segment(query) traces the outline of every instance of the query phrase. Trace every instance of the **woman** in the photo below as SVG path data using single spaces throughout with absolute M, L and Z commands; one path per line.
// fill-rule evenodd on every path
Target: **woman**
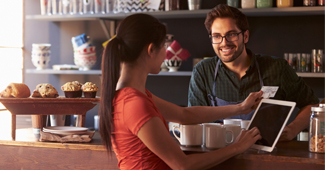
M 248 131 L 243 131 L 232 145 L 208 153 L 187 155 L 184 154 L 177 143 L 173 140 L 169 133 L 166 121 L 176 122 L 182 124 L 194 124 L 211 121 L 226 117 L 242 114 L 248 114 L 259 103 L 262 92 L 250 94 L 248 98 L 242 103 L 234 106 L 212 107 L 181 107 L 163 100 L 150 93 L 145 87 L 147 76 L 149 73 L 154 74 L 158 74 L 160 70 L 160 66 L 166 55 L 166 50 L 164 46 L 166 31 L 165 26 L 152 16 L 144 14 L 134 14 L 122 20 L 117 29 L 116 37 L 112 39 L 105 48 L 102 60 L 102 84 L 100 110 L 100 133 L 104 144 L 108 151 L 114 150 L 118 160 L 118 165 L 120 169 L 206 169 L 214 166 L 237 154 L 244 152 L 261 137 L 257 128 L 254 128 Z

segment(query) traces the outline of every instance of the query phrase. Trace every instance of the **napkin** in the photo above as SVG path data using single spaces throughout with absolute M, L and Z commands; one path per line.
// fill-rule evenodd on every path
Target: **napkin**
M 190 57 L 190 53 L 185 49 L 181 48 L 181 46 L 175 39 L 172 44 L 167 48 L 166 52 L 167 54 L 165 59 L 168 60 L 187 60 L 188 57 Z

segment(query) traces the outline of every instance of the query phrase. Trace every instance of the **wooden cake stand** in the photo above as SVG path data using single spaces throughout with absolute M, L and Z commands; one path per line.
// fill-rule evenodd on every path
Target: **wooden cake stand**
M 0 98 L 0 102 L 10 111 L 12 116 L 11 125 L 11 135 L 13 140 L 15 140 L 16 124 L 16 115 L 40 115 L 38 116 L 45 115 L 80 115 L 80 118 L 77 123 L 78 126 L 83 127 L 85 126 L 85 119 L 86 113 L 96 105 L 100 100 L 100 98 L 67 98 L 63 97 L 53 98 L 34 98 L 30 97 L 28 98 Z M 41 128 L 45 126 L 44 122 Z

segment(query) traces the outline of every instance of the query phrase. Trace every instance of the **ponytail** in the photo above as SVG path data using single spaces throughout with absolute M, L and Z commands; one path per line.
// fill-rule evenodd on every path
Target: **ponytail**
M 116 87 L 120 74 L 120 62 L 119 41 L 117 38 L 113 38 L 106 46 L 103 53 L 101 67 L 102 72 L 101 85 L 102 88 L 100 98 L 101 96 L 99 112 L 100 118 L 100 133 L 102 141 L 106 148 L 108 152 L 112 151 L 112 144 L 111 139 L 113 128 L 113 117 L 112 113 L 113 107 L 112 105 Z

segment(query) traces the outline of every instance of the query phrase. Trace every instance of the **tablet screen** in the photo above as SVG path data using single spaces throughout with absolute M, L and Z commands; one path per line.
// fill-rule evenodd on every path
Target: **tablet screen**
M 262 138 L 262 139 L 257 141 L 256 144 L 260 145 L 269 146 L 271 147 L 276 139 L 292 107 L 290 106 L 279 105 L 275 104 L 265 103 L 261 103 L 260 107 L 257 112 L 249 127 L 250 130 L 253 127 L 257 127 L 260 131 Z

